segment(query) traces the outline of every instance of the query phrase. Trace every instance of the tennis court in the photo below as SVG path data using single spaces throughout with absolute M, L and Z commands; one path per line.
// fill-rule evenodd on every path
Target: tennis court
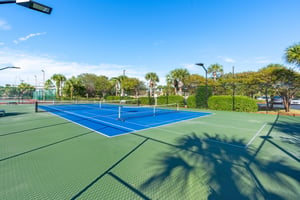
M 261 114 L 212 111 L 212 115 L 164 124 L 146 129 L 135 131 L 115 137 L 108 137 L 91 128 L 73 122 L 69 119 L 50 112 L 34 112 L 34 105 L 0 105 L 0 109 L 5 109 L 6 115 L 0 118 L 0 199 L 178 199 L 299 199 L 300 195 L 300 121 L 300 117 Z M 124 121 L 113 119 L 119 123 L 134 122 L 140 118 L 129 118 Z M 157 115 L 162 116 L 174 115 L 175 113 Z M 75 113 L 85 115 L 82 110 Z M 199 113 L 197 109 L 188 111 Z
M 76 102 L 60 103 L 56 104 L 52 103 L 37 106 L 44 111 L 48 111 L 58 116 L 84 127 L 109 137 L 117 136 L 142 130 L 170 124 L 195 118 L 211 115 L 211 113 L 203 112 L 181 111 L 177 104 L 172 104 L 153 106 L 143 106 L 125 103 L 126 101 L 122 102 L 118 101 L 112 102 L 93 102 L 89 103 L 85 102 Z

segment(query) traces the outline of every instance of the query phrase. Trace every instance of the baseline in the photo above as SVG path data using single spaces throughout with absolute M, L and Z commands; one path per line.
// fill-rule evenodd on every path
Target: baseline
M 252 144 L 256 137 L 260 134 L 267 124 L 268 123 L 264 123 L 262 126 L 250 140 L 246 145 L 245 147 L 247 150 L 248 146 L 250 146 Z

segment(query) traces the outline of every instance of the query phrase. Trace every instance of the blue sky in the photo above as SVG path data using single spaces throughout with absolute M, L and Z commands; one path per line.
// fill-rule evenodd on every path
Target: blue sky
M 186 68 L 192 73 L 204 74 L 204 70 L 194 65 L 198 62 L 203 62 L 206 67 L 215 63 L 221 64 L 224 68 L 225 73 L 231 71 L 233 65 L 236 72 L 247 71 L 255 71 L 271 63 L 280 63 L 292 68 L 283 59 L 284 51 L 287 47 L 300 42 L 300 0 L 294 0 L 91 0 L 87 1 L 71 0 L 56 1 L 52 0 L 35 0 L 53 8 L 52 14 L 48 15 L 31 10 L 15 4 L 0 4 L 0 68 L 12 65 L 21 67 L 21 69 L 8 69 L 0 72 L 0 85 L 8 84 L 18 84 L 22 81 L 32 84 L 41 84 L 43 75 L 41 70 L 45 71 L 46 80 L 55 73 L 62 73 L 68 78 L 84 73 L 93 73 L 110 77 L 121 75 L 126 69 L 126 75 L 142 79 L 147 72 L 155 72 L 160 76 L 161 84 L 165 84 L 165 75 L 175 68 Z

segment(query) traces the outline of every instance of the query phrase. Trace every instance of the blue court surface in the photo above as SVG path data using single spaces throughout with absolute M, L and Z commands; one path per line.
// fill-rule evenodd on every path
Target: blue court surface
M 170 124 L 210 115 L 213 113 L 187 111 L 179 110 L 178 108 L 169 106 L 160 107 L 148 106 L 134 106 L 126 105 L 122 106 L 118 105 L 110 105 L 108 106 L 96 104 L 70 104 L 58 105 L 52 104 L 54 105 L 38 105 L 39 109 L 56 115 L 79 125 L 87 128 L 108 137 L 112 137 L 147 129 Z

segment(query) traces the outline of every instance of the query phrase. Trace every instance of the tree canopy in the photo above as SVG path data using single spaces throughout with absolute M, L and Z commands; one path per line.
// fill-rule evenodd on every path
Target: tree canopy
M 293 45 L 287 48 L 285 52 L 285 57 L 287 62 L 293 64 L 297 65 L 300 69 L 300 43 Z

